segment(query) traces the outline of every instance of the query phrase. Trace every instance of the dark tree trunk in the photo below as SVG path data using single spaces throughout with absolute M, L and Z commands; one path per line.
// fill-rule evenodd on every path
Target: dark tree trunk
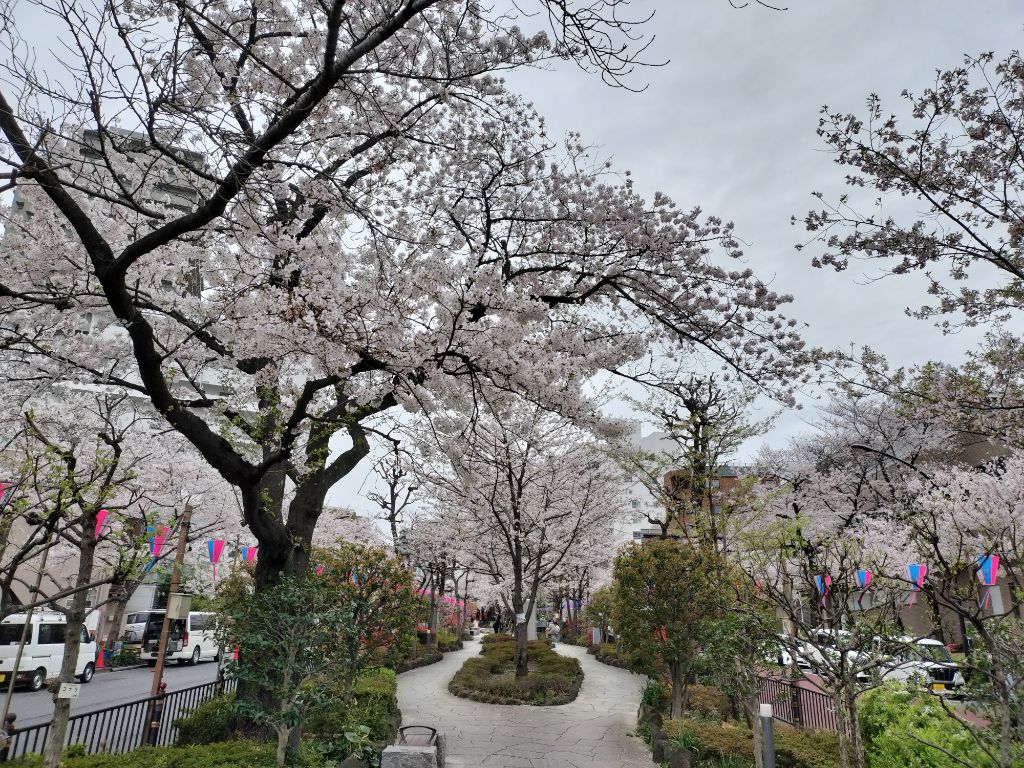
M 96 511 L 82 515 L 82 538 L 80 542 L 80 554 L 75 586 L 77 591 L 73 594 L 70 609 L 66 614 L 65 651 L 57 684 L 73 682 L 80 651 L 82 633 L 85 619 L 88 594 L 87 585 L 91 582 L 94 566 L 96 541 L 93 535 L 96 525 Z M 54 689 L 52 694 L 54 707 L 53 715 L 44 750 L 43 761 L 46 768 L 59 768 L 70 715 L 71 699 L 58 697 L 58 690 Z

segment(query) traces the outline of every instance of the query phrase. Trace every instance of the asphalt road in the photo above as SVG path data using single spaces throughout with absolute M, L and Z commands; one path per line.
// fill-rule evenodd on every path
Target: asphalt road
M 131 669 L 112 671 L 98 671 L 91 682 L 81 686 L 79 697 L 72 701 L 72 715 L 138 700 L 150 696 L 153 668 L 143 667 Z M 49 721 L 52 715 L 53 707 L 52 695 L 45 690 L 33 693 L 18 687 L 14 694 L 10 710 L 17 714 L 16 727 L 23 728 Z M 164 679 L 168 692 L 215 681 L 218 666 L 216 662 L 209 661 L 193 666 L 179 666 L 174 662 L 165 668 Z M 6 685 L 1 693 L 6 696 Z

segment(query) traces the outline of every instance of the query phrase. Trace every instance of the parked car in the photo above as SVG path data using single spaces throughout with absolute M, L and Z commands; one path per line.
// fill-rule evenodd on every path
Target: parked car
M 48 680 L 59 677 L 65 653 L 66 618 L 62 614 L 51 612 L 34 612 L 31 618 L 29 635 L 17 670 L 14 664 L 25 626 L 26 614 L 15 614 L 4 618 L 0 625 L 0 683 L 9 683 L 11 673 L 15 675 L 15 682 L 25 684 L 32 691 L 42 690 Z M 91 682 L 95 671 L 96 643 L 83 626 L 75 673 L 82 683 Z
M 880 678 L 885 681 L 909 681 L 917 677 L 935 694 L 960 694 L 966 682 L 958 663 L 954 661 L 948 649 L 939 641 L 927 638 L 917 639 L 903 637 L 892 641 L 880 641 L 888 660 L 880 662 Z
M 171 620 L 170 625 L 165 660 L 173 660 L 181 664 L 194 665 L 204 660 L 219 660 L 220 648 L 214 635 L 214 627 L 215 613 L 190 612 L 187 620 L 183 619 Z M 140 657 L 151 666 L 155 666 L 158 656 L 158 647 L 165 614 L 164 610 L 154 610 L 149 613 L 142 638 L 142 648 Z
M 775 638 L 767 640 L 763 647 L 763 657 L 766 662 L 785 668 L 792 666 L 794 657 L 796 653 L 797 663 L 800 668 L 807 669 L 807 663 L 799 652 L 803 645 L 797 638 L 786 634 L 780 634 Z

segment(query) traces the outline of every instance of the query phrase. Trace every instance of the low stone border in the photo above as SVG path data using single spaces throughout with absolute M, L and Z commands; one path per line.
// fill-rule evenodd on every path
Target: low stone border
M 672 743 L 667 737 L 663 729 L 663 718 L 662 714 L 647 704 L 641 703 L 638 712 L 638 724 L 646 723 L 649 727 L 651 736 L 650 743 L 653 761 L 659 765 L 665 764 L 670 768 L 697 768 L 698 764 L 696 754 L 685 748 Z
M 435 651 L 434 653 L 414 658 L 401 661 L 395 667 L 396 674 L 399 674 L 442 661 L 444 655 L 439 651 Z

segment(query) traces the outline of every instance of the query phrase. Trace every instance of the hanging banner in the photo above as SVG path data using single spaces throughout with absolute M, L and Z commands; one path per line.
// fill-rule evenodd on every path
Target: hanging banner
M 99 541 L 102 530 L 105 524 L 109 514 L 105 508 L 98 511 L 96 516 L 95 539 Z
M 242 560 L 245 562 L 251 562 L 255 561 L 258 548 L 258 546 L 248 547 L 244 546 L 240 548 Z
M 813 577 L 821 598 L 821 604 L 824 605 L 827 596 L 830 590 L 831 580 L 831 575 L 817 575 Z
M 1000 557 L 997 555 L 983 555 L 978 558 L 979 569 L 977 573 L 977 576 L 981 585 L 979 592 L 979 608 L 983 610 L 989 607 L 991 600 L 991 592 L 995 587 L 997 580 Z
M 910 583 L 910 594 L 907 605 L 914 605 L 916 602 L 917 594 L 923 586 L 927 572 L 927 565 L 923 563 L 918 563 L 914 564 L 908 564 L 907 569 L 908 576 Z
M 217 574 L 217 565 L 221 556 L 225 544 L 225 540 L 207 540 L 208 552 L 212 568 L 213 578 L 216 582 Z

